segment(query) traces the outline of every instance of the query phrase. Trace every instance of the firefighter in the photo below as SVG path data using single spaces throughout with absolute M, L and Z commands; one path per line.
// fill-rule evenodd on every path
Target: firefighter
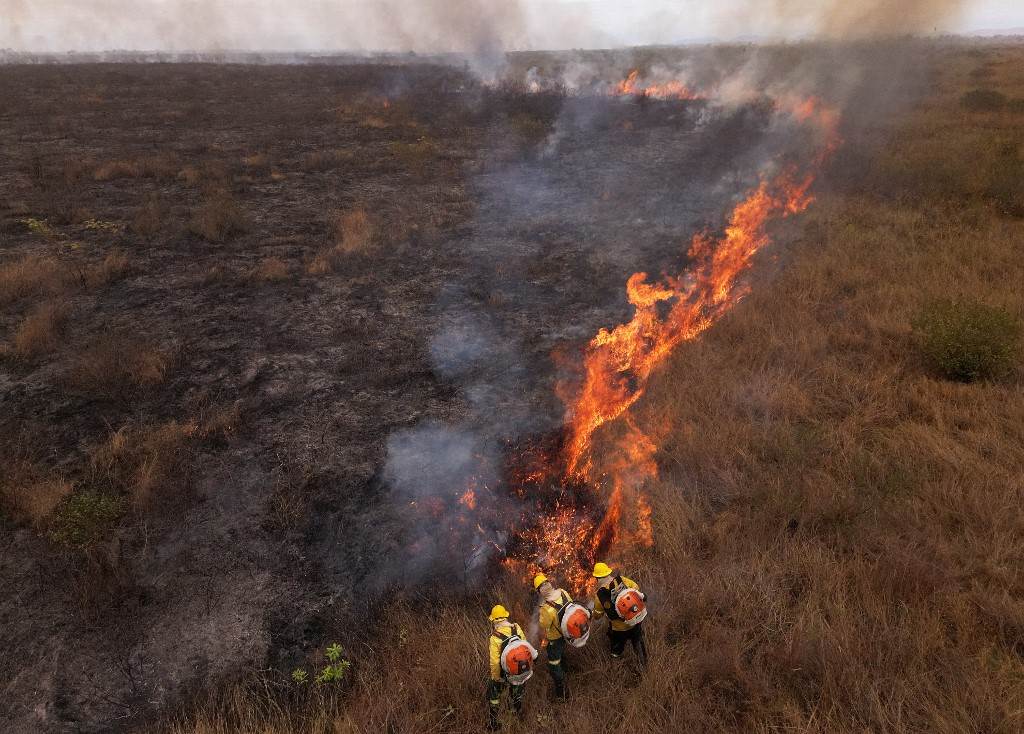
M 597 562 L 593 570 L 593 576 L 597 579 L 598 585 L 594 595 L 594 619 L 604 615 L 609 618 L 608 632 L 612 659 L 622 659 L 627 641 L 631 643 L 640 665 L 646 666 L 647 656 L 643 634 L 642 623 L 646 616 L 646 598 L 634 581 L 622 575 L 603 562 Z M 623 593 L 633 589 L 633 594 Z M 618 599 L 620 604 L 616 605 Z
M 529 643 L 521 627 L 509 620 L 509 611 L 500 604 L 493 607 L 489 616 L 492 627 L 489 644 L 490 679 L 488 687 L 488 697 L 489 715 L 488 728 L 493 731 L 501 728 L 498 716 L 502 695 L 506 688 L 510 689 L 510 697 L 511 705 L 516 715 L 521 717 L 525 682 L 532 676 L 532 664 L 538 653 Z M 509 669 L 509 658 L 515 658 L 516 667 L 513 671 Z
M 542 573 L 538 573 L 534 579 L 533 586 L 539 597 L 539 620 L 540 628 L 546 642 L 547 667 L 553 681 L 556 697 L 563 700 L 567 697 L 565 679 L 566 668 L 564 658 L 566 643 L 559 625 L 558 613 L 563 606 L 571 601 L 571 596 L 562 589 L 556 589 L 550 580 Z

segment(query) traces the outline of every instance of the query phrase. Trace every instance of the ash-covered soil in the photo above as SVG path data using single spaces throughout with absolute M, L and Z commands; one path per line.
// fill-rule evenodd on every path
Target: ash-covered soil
M 690 237 L 705 226 L 715 227 L 754 174 L 769 117 L 755 105 L 711 112 L 705 103 L 533 94 L 512 87 L 486 88 L 461 70 L 429 65 L 252 67 L 154 64 L 0 68 L 0 263 L 57 263 L 52 279 L 0 300 L 0 439 L 8 460 L 7 487 L 64 482 L 59 501 L 45 513 L 5 508 L 0 529 L 0 721 L 6 731 L 116 731 L 138 726 L 191 692 L 267 667 L 286 671 L 329 635 L 346 643 L 364 634 L 352 599 L 406 584 L 403 507 L 378 479 L 390 433 L 422 423 L 475 421 L 500 438 L 548 429 L 560 421 L 552 351 L 576 349 L 596 332 L 628 316 L 623 283 L 636 270 L 676 272 Z M 43 349 L 20 348 L 22 324 L 43 301 L 59 301 L 67 312 Z M 68 539 L 68 499 L 87 493 L 112 496 L 120 509 Z M 159 441 L 141 441 L 136 451 L 110 449 L 111 441 L 170 425 L 186 426 L 167 461 Z

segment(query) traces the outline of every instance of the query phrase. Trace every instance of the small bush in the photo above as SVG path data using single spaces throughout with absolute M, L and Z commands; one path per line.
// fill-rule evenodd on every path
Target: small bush
M 66 303 L 55 301 L 45 301 L 32 310 L 15 332 L 13 340 L 14 352 L 17 356 L 24 358 L 33 358 L 56 349 L 60 332 L 69 313 L 69 309 Z
M 961 105 L 970 111 L 975 112 L 983 112 L 998 111 L 1004 108 L 1007 103 L 1007 97 L 1003 94 L 994 90 L 982 89 L 975 89 L 964 94 L 961 98 Z
M 53 516 L 53 526 L 50 534 L 52 539 L 59 544 L 75 548 L 85 548 L 102 539 L 124 513 L 124 503 L 118 498 L 91 490 L 84 490 L 72 494 L 61 502 Z
M 947 379 L 965 382 L 999 377 L 1006 374 L 1013 366 L 1016 356 L 1020 331 L 1018 321 L 1007 311 L 977 303 L 942 301 L 928 306 L 919 317 L 915 324 L 923 354 L 930 367 Z
M 194 212 L 190 225 L 191 231 L 209 242 L 218 243 L 224 242 L 234 235 L 244 232 L 247 228 L 247 219 L 243 211 L 228 192 L 211 192 Z

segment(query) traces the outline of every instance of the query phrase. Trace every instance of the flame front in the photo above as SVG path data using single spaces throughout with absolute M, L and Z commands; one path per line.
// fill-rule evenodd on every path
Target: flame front
M 638 96 L 661 100 L 695 100 L 702 99 L 702 96 L 694 92 L 685 84 L 677 80 L 672 80 L 662 84 L 640 84 L 639 79 L 640 74 L 639 70 L 633 70 L 626 78 L 613 87 L 612 94 L 626 96 Z
M 451 500 L 423 501 L 420 506 L 434 518 L 446 517 L 452 547 L 473 547 L 473 559 L 483 558 L 481 549 L 496 549 L 504 554 L 503 565 L 517 576 L 528 578 L 540 570 L 553 574 L 578 592 L 592 587 L 589 569 L 595 560 L 614 558 L 624 549 L 648 547 L 654 543 L 652 512 L 645 490 L 658 473 L 656 458 L 660 441 L 672 426 L 640 426 L 630 409 L 644 396 L 651 377 L 681 343 L 696 339 L 746 296 L 748 289 L 743 277 L 761 251 L 770 244 L 770 223 L 805 211 L 814 200 L 810 192 L 820 168 L 840 145 L 838 113 L 816 99 L 793 98 L 777 100 L 774 107 L 780 121 L 808 134 L 807 142 L 793 160 L 763 177 L 732 210 L 722 235 L 697 234 L 686 247 L 687 267 L 677 275 L 653 279 L 641 271 L 628 278 L 625 291 L 633 310 L 630 320 L 611 329 L 603 328 L 587 344 L 574 380 L 561 383 L 557 390 L 566 407 L 564 428 L 558 434 L 535 437 L 506 448 L 504 470 L 490 466 L 478 476 L 502 475 L 502 492 L 515 501 L 504 505 L 491 487 L 474 475 Z M 662 87 L 640 86 L 636 71 L 617 87 L 621 93 L 655 96 L 681 92 L 685 85 Z
M 583 380 L 576 391 L 561 389 L 572 396 L 567 400 L 566 441 L 562 458 L 563 483 L 587 484 L 606 496 L 606 510 L 582 545 L 583 552 L 566 557 L 567 563 L 586 565 L 623 544 L 650 546 L 653 542 L 650 507 L 644 494 L 644 485 L 657 475 L 657 441 L 639 427 L 628 411 L 644 394 L 651 376 L 680 343 L 697 338 L 740 301 L 749 290 L 740 278 L 751 266 L 755 256 L 771 242 L 767 227 L 774 220 L 803 212 L 814 201 L 810 191 L 819 168 L 839 145 L 838 114 L 813 98 L 783 105 L 794 121 L 812 126 L 821 139 L 806 172 L 794 165 L 771 177 L 767 177 L 734 208 L 722 236 L 714 238 L 702 233 L 694 237 L 688 249 L 689 268 L 679 275 L 652 282 L 646 273 L 633 273 L 626 285 L 628 298 L 635 311 L 631 320 L 612 329 L 601 329 L 588 345 L 583 358 Z M 627 429 L 597 456 L 594 451 L 595 432 L 622 417 Z M 577 519 L 563 513 L 547 518 L 544 524 L 552 538 L 563 538 L 568 532 L 564 525 Z M 574 579 L 586 578 L 584 569 L 574 568 L 562 572 Z M 626 91 L 635 90 L 636 73 L 620 86 Z

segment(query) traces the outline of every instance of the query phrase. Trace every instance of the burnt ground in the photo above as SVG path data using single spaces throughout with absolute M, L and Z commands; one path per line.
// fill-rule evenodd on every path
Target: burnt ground
M 60 265 L 59 283 L 0 300 L 0 435 L 11 466 L 30 466 L 33 481 L 60 478 L 74 495 L 95 490 L 114 495 L 124 509 L 81 542 L 61 541 L 67 503 L 40 518 L 5 509 L 0 530 L 0 720 L 7 731 L 111 731 L 137 726 L 194 690 L 268 666 L 284 671 L 329 633 L 344 636 L 354 588 L 378 590 L 412 582 L 400 572 L 405 551 L 402 509 L 378 479 L 391 433 L 417 424 L 477 422 L 500 439 L 558 425 L 552 350 L 575 350 L 597 330 L 629 314 L 622 287 L 632 271 L 674 269 L 693 232 L 719 224 L 734 198 L 753 178 L 769 119 L 757 105 L 712 112 L 703 103 L 572 97 L 483 87 L 461 71 L 445 67 L 371 65 L 262 67 L 146 64 L 0 67 L 0 265 L 35 255 Z M 118 483 L 103 475 L 98 449 L 123 427 L 141 431 L 174 421 L 197 423 L 145 499 L 131 494 L 142 468 Z M 44 298 L 57 298 L 69 308 L 54 345 L 26 356 L 12 351 L 19 325 Z M 318 254 L 338 243 L 338 216 L 363 210 L 371 231 L 359 245 L 335 253 L 327 273 L 309 267 Z M 221 236 L 195 222 L 210 205 L 237 209 L 244 225 Z M 100 372 L 129 367 L 121 382 L 76 379 L 105 343 L 117 354 Z M 128 259 L 113 277 L 96 283 L 81 275 L 116 251 Z M 157 353 L 166 366 L 155 379 L 132 376 L 140 353 Z M 207 415 L 230 416 L 206 431 Z

